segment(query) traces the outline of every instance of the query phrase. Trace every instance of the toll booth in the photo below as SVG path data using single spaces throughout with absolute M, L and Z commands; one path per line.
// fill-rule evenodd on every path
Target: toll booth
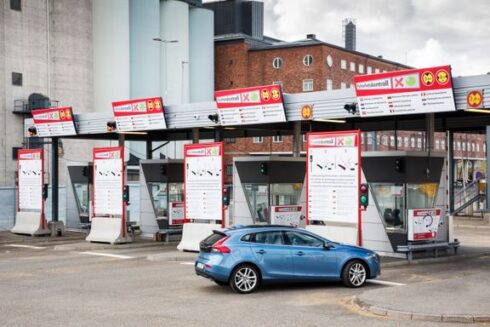
M 426 249 L 433 250 L 438 248 L 458 245 L 452 238 L 452 219 L 447 213 L 448 200 L 446 192 L 447 187 L 445 153 L 441 152 L 411 152 L 391 151 L 389 152 L 367 152 L 362 154 L 362 182 L 368 184 L 369 192 L 369 204 L 366 210 L 361 212 L 363 246 L 377 251 L 381 253 L 397 256 L 405 256 L 408 252 L 410 260 L 412 251 Z
M 230 217 L 229 225 L 270 224 L 287 225 L 301 227 L 305 226 L 305 170 L 306 165 L 305 158 L 298 158 L 274 156 L 256 156 L 254 157 L 235 157 L 233 163 L 233 207 Z
M 184 191 L 183 160 L 162 159 L 160 160 L 140 160 L 140 227 L 143 237 L 153 237 L 156 235 L 166 235 L 181 234 L 184 220 Z
M 91 162 L 84 165 L 73 165 L 67 167 L 66 178 L 67 183 L 66 198 L 66 227 L 74 229 L 89 229 L 91 218 L 92 185 L 93 166 Z

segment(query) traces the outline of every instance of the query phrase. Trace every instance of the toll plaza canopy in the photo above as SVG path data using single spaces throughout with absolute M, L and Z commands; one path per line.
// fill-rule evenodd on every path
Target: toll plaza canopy
M 193 139 L 193 131 L 199 130 L 199 139 L 211 139 L 231 137 L 245 137 L 283 135 L 293 134 L 294 122 L 301 122 L 302 131 L 313 131 L 359 129 L 365 131 L 396 130 L 426 130 L 426 114 L 415 114 L 360 118 L 359 113 L 352 114 L 344 107 L 357 103 L 357 99 L 354 88 L 290 94 L 283 94 L 283 99 L 286 122 L 251 125 L 224 126 L 220 124 L 216 102 L 204 102 L 165 106 L 166 129 L 147 131 L 139 133 L 126 132 L 124 139 L 130 141 L 168 141 Z M 468 111 L 467 99 L 468 93 L 474 90 L 479 90 L 483 96 L 481 109 L 490 107 L 490 74 L 482 75 L 452 78 L 453 89 L 456 111 L 434 113 L 434 131 L 470 131 L 477 132 L 485 130 L 485 126 L 490 125 L 490 116 L 482 110 L 475 112 Z M 114 114 L 108 107 L 106 112 L 102 113 L 73 114 L 77 135 L 63 136 L 63 138 L 104 139 L 119 139 L 119 132 L 108 132 L 107 124 L 114 121 Z M 301 113 L 305 105 L 311 106 L 312 116 L 306 120 Z

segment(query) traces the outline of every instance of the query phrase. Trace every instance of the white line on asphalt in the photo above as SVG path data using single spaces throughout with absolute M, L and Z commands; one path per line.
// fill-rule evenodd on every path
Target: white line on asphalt
M 23 248 L 36 249 L 34 250 L 46 249 L 46 247 L 34 246 L 30 245 L 14 244 L 8 244 L 4 246 L 10 247 Z
M 122 255 L 113 254 L 107 253 L 89 252 L 80 252 L 80 254 L 92 255 L 96 256 L 100 256 L 116 258 L 121 259 L 134 259 L 134 257 Z
M 402 286 L 406 285 L 406 284 L 394 282 L 379 280 L 367 280 L 368 283 L 381 285 L 392 286 Z
M 184 265 L 194 265 L 194 262 L 182 262 L 179 264 Z

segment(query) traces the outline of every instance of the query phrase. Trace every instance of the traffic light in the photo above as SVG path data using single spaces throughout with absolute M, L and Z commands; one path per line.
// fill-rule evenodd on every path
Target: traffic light
M 402 173 L 403 171 L 403 160 L 402 158 L 399 158 L 395 159 L 395 171 L 398 172 Z
M 166 174 L 167 176 L 167 166 L 165 165 L 161 165 L 160 167 L 160 171 L 161 175 L 165 176 Z
M 359 204 L 362 210 L 365 210 L 367 207 L 369 203 L 369 193 L 368 184 L 364 183 L 362 183 L 360 184 L 359 193 Z
M 223 187 L 223 204 L 224 206 L 228 206 L 230 202 L 229 194 L 228 189 L 226 186 L 224 189 Z
M 123 189 L 123 202 L 126 202 L 124 203 L 129 204 L 130 199 L 129 186 L 127 185 L 125 185 Z
M 262 162 L 261 161 L 259 170 L 261 175 L 267 175 L 268 173 L 268 166 L 266 162 Z
M 82 168 L 82 173 L 84 177 L 88 177 L 88 168 L 89 167 L 85 166 L 83 167 Z

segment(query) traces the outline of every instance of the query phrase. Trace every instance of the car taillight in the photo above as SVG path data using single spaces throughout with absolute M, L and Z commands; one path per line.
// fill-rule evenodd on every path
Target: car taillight
M 217 242 L 212 246 L 212 252 L 227 253 L 231 253 L 231 249 L 224 245 L 224 242 L 229 239 L 229 236 L 223 238 Z

